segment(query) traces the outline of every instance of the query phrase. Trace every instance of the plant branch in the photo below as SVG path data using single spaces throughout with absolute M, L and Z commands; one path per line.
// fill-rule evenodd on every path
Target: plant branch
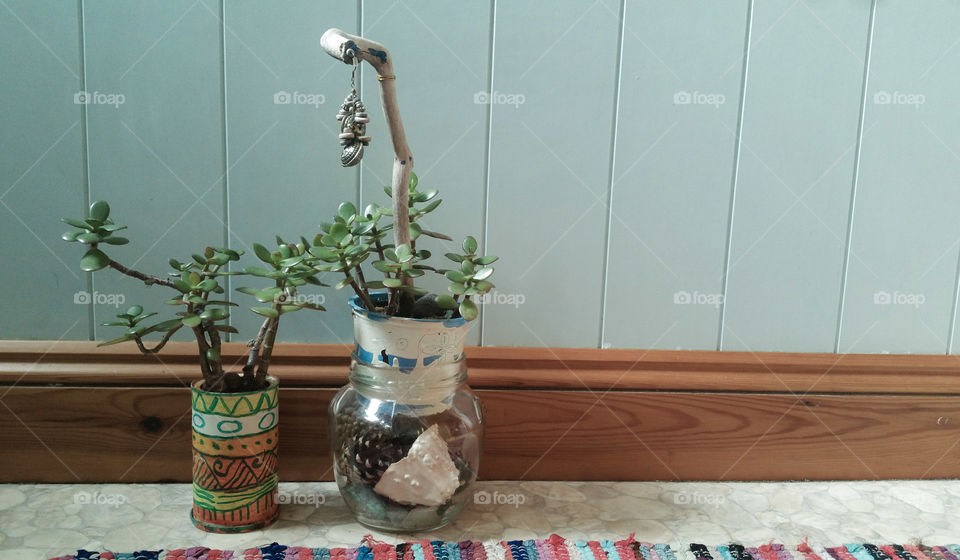
M 134 335 L 134 339 L 141 353 L 146 354 L 151 354 L 158 353 L 166 344 L 171 338 L 183 325 L 181 324 L 166 332 L 166 333 L 156 346 L 152 348 L 147 348 L 144 344 L 142 338 L 138 335 Z
M 110 258 L 108 266 L 120 272 L 125 275 L 135 278 L 142 281 L 149 286 L 157 284 L 173 288 L 175 288 L 173 281 L 168 279 L 160 278 L 137 271 L 126 267 L 111 259 Z

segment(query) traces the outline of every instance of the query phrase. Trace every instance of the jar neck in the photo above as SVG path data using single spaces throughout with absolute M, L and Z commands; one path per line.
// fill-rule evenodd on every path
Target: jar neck
M 467 381 L 467 371 L 465 360 L 444 364 L 437 364 L 432 367 L 416 369 L 408 373 L 402 373 L 395 368 L 374 366 L 360 362 L 354 359 L 351 363 L 349 380 L 362 395 L 371 399 L 388 400 L 407 405 L 431 405 L 440 403 L 450 398 L 457 389 Z

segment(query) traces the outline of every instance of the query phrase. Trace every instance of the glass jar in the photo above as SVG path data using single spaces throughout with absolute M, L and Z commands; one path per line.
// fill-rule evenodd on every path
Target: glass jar
M 356 345 L 352 358 L 349 383 L 339 391 L 329 407 L 329 430 L 335 477 L 345 502 L 360 523 L 371 528 L 396 532 L 415 532 L 440 528 L 453 520 L 471 497 L 471 486 L 477 477 L 485 427 L 482 404 L 466 384 L 467 370 L 462 349 L 467 325 L 461 318 L 446 321 L 396 318 L 368 312 L 353 301 Z

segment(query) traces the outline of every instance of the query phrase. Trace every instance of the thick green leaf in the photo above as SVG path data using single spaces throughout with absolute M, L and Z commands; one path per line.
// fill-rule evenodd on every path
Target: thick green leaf
M 410 238 L 415 241 L 418 237 L 419 238 L 423 230 L 420 225 L 412 222 L 409 226 Z
M 374 261 L 373 265 L 376 270 L 387 273 L 396 271 L 399 267 L 399 265 L 395 263 L 391 263 L 386 261 Z
M 90 205 L 90 218 L 95 220 L 104 221 L 108 219 L 110 211 L 110 208 L 107 202 L 103 201 L 97 201 Z
M 407 244 L 402 244 L 397 247 L 396 251 L 396 255 L 399 262 L 404 263 L 410 261 L 414 256 L 410 248 Z
M 463 283 L 467 281 L 467 277 L 460 272 L 451 270 L 445 273 L 446 278 L 452 281 L 452 282 Z
M 442 202 L 442 199 L 438 199 L 431 202 L 425 206 L 419 209 L 422 214 L 426 214 L 431 212 L 437 208 Z M 428 197 L 427 200 L 428 200 L 433 197 Z M 431 191 L 435 193 L 437 191 Z
M 174 287 L 178 290 L 185 293 L 190 291 L 191 287 L 189 283 L 180 278 L 173 279 Z
M 452 296 L 445 294 L 441 294 L 436 296 L 435 302 L 438 307 L 445 309 L 454 309 L 458 307 L 458 303 L 454 300 Z
M 462 262 L 464 259 L 464 257 L 455 253 L 449 253 L 449 252 L 444 255 L 450 260 L 456 262 Z
M 384 248 L 384 256 L 389 260 L 395 263 L 400 262 L 396 252 L 391 248 Z
M 219 351 L 215 348 L 209 348 L 206 352 L 206 359 L 211 362 L 218 362 L 220 359 L 220 355 Z
M 477 242 L 475 238 L 471 236 L 467 236 L 462 245 L 465 254 L 472 255 L 476 253 L 478 246 Z
M 281 305 L 280 308 L 280 312 L 285 314 L 286 313 L 290 313 L 298 311 L 303 308 L 299 305 Z
M 367 281 L 365 285 L 367 289 L 381 289 L 386 287 L 382 281 Z
M 197 326 L 201 324 L 201 319 L 198 315 L 191 314 L 182 318 L 182 325 L 192 328 Z
M 273 302 L 281 294 L 283 290 L 277 286 L 272 288 L 268 288 L 257 292 L 255 294 L 256 299 L 261 302 Z
M 85 233 L 84 230 L 72 230 L 62 234 L 62 239 L 66 241 L 71 242 L 77 241 L 77 237 L 82 234 Z
M 215 328 L 218 331 L 231 333 L 238 334 L 239 332 L 235 327 L 227 325 L 216 325 Z
M 135 317 L 141 314 L 143 310 L 142 306 L 138 305 L 134 305 L 127 309 L 126 314 Z
M 102 242 L 111 245 L 124 245 L 129 243 L 129 239 L 121 236 L 114 236 L 112 235 L 102 239 Z
M 253 266 L 244 268 L 244 272 L 247 274 L 260 277 L 265 277 L 269 278 L 274 276 L 275 271 L 268 270 L 260 267 L 251 267 Z
M 478 293 L 486 293 L 490 291 L 494 286 L 493 284 L 485 280 L 475 282 L 474 286 Z
M 235 290 L 237 291 L 248 295 L 253 295 L 255 296 L 258 292 L 259 290 L 249 287 L 239 287 Z
M 215 290 L 218 284 L 213 278 L 206 278 L 197 284 L 197 288 L 203 291 L 207 292 Z
M 402 291 L 416 295 L 424 295 L 428 293 L 428 290 L 413 286 L 409 286 L 405 285 L 400 287 Z
M 337 212 L 339 216 L 345 220 L 349 220 L 356 215 L 357 211 L 356 207 L 352 203 L 348 202 L 344 202 L 339 205 Z
M 275 318 L 279 317 L 279 312 L 271 307 L 254 307 L 250 310 L 257 314 L 269 318 Z
M 83 229 L 84 230 L 88 230 L 92 229 L 91 226 L 84 221 L 67 218 L 60 218 L 63 222 L 74 227 Z
M 182 265 L 182 263 L 181 263 L 176 259 L 171 258 L 168 262 L 169 266 L 174 269 L 179 270 Z
M 82 232 L 76 236 L 75 240 L 86 244 L 97 243 L 102 241 L 102 236 L 96 233 L 88 232 Z
M 112 345 L 132 340 L 135 338 L 134 336 L 129 334 L 125 334 L 124 336 L 111 340 L 99 343 L 97 346 L 99 347 Z
M 465 320 L 470 321 L 474 320 L 478 315 L 478 309 L 475 303 L 468 299 L 464 299 L 460 304 L 459 308 L 460 314 Z
M 418 182 L 418 177 L 415 173 L 411 171 L 408 186 L 409 184 L 409 190 L 414 190 L 417 188 Z
M 385 278 L 382 282 L 385 287 L 392 288 L 397 288 L 402 286 L 402 280 L 395 278 Z
M 388 197 L 392 198 L 393 194 L 392 191 L 392 187 L 388 186 L 384 186 L 383 188 Z
M 448 290 L 452 293 L 457 295 L 461 295 L 465 292 L 466 288 L 464 284 L 455 282 L 448 285 Z
M 200 318 L 204 320 L 213 321 L 223 320 L 229 317 L 229 312 L 222 308 L 218 307 L 213 307 L 204 310 L 200 315 Z
M 80 269 L 86 272 L 91 272 L 103 269 L 109 265 L 110 260 L 108 256 L 97 248 L 90 248 L 83 256 L 80 261 Z
M 350 277 L 346 277 L 338 282 L 335 286 L 335 289 L 339 290 L 349 285 L 350 285 L 354 278 Z
M 206 302 L 206 305 L 210 305 L 231 306 L 238 306 L 238 304 L 229 301 L 221 300 L 210 300 Z
M 465 274 L 470 275 L 475 272 L 475 268 L 473 264 L 468 260 L 464 260 L 461 264 L 461 271 Z
M 479 265 L 484 266 L 491 264 L 499 259 L 499 256 L 489 255 L 488 256 L 484 256 L 473 259 L 474 263 Z
M 207 262 L 205 257 L 203 255 L 197 254 L 192 254 L 191 257 L 196 263 L 202 267 L 206 265 Z
M 486 280 L 494 271 L 494 267 L 485 266 L 477 270 L 474 274 L 474 280 Z
M 253 244 L 254 253 L 257 257 L 259 259 L 265 263 L 269 264 L 273 263 L 271 256 L 271 252 L 263 245 L 258 243 Z

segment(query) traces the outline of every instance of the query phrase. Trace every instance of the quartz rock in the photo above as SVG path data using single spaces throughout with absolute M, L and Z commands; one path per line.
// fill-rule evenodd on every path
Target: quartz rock
M 459 485 L 459 472 L 450 456 L 447 444 L 438 434 L 438 429 L 435 424 L 417 437 L 406 457 L 390 465 L 374 488 L 375 492 L 396 502 L 404 504 L 435 506 L 443 505 L 452 497 Z

